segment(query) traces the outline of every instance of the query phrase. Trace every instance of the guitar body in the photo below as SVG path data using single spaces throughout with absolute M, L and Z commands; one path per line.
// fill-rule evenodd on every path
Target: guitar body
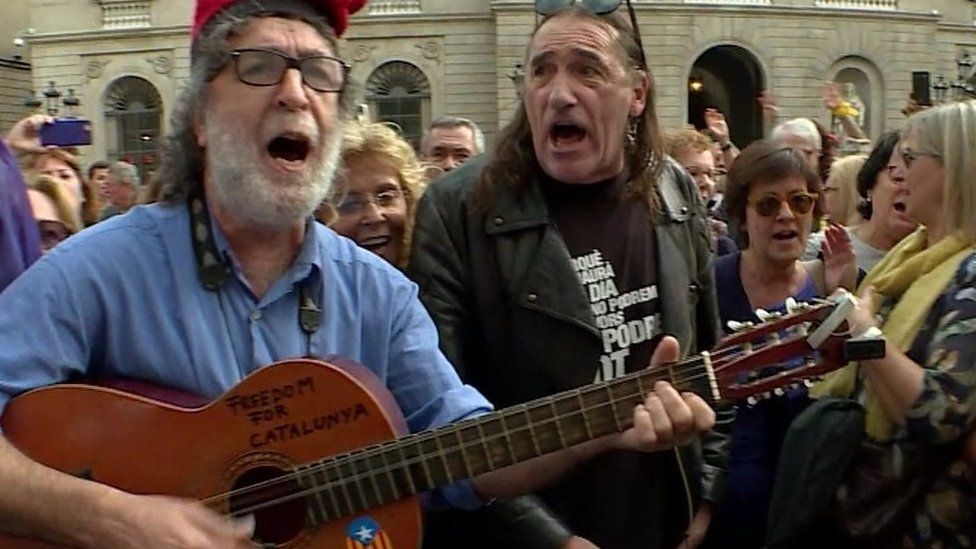
M 219 495 L 293 471 L 296 466 L 406 435 L 406 424 L 392 396 L 375 376 L 360 365 L 338 359 L 334 365 L 312 360 L 286 360 L 258 370 L 215 401 L 199 407 L 188 407 L 115 389 L 86 385 L 56 385 L 31 391 L 11 401 L 0 420 L 7 439 L 32 459 L 59 470 L 139 494 L 162 494 L 200 500 L 216 497 L 211 506 L 220 512 L 229 513 L 231 504 Z M 421 518 L 416 497 L 411 497 L 317 526 L 309 514 L 303 498 L 255 513 L 259 540 L 282 547 L 409 549 L 420 544 Z M 357 544 L 346 531 L 355 520 L 373 521 L 380 529 L 371 544 Z M 0 548 L 47 547 L 34 541 L 0 537 Z

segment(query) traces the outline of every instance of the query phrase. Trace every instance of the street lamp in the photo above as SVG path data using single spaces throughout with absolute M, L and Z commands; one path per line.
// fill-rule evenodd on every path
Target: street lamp
M 936 104 L 941 104 L 945 101 L 947 92 L 950 86 L 946 81 L 944 75 L 938 75 L 936 82 L 932 86 L 935 93 Z
M 957 99 L 963 99 L 967 96 L 973 96 L 976 91 L 973 84 L 974 68 L 976 64 L 970 54 L 967 50 L 963 50 L 959 58 L 957 58 L 956 63 L 958 72 L 957 79 L 952 85 L 956 92 Z
M 507 75 L 514 87 L 517 97 L 521 100 L 524 80 L 524 70 L 521 63 L 516 63 L 514 67 Z
M 58 99 L 63 97 L 60 102 L 67 110 L 66 116 L 72 117 L 76 116 L 74 111 L 76 107 L 80 106 L 80 99 L 74 95 L 73 87 L 67 90 L 67 95 L 63 95 L 61 91 L 57 88 L 54 81 L 49 81 L 48 86 L 41 91 L 41 94 L 44 98 L 43 102 L 35 96 L 33 90 L 28 90 L 28 96 L 23 100 L 23 105 L 31 109 L 39 109 L 43 104 L 48 115 L 55 116 L 59 114 Z

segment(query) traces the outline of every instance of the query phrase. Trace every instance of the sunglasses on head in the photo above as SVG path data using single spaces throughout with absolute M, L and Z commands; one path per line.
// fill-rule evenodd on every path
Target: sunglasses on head
M 748 202 L 761 217 L 772 217 L 778 214 L 781 208 L 781 204 L 785 201 L 792 212 L 797 215 L 803 215 L 811 212 L 816 202 L 817 195 L 806 192 L 799 191 L 790 194 L 784 199 L 775 194 L 764 194 L 749 200 Z
M 632 35 L 640 51 L 640 61 L 643 68 L 647 69 L 647 64 L 635 12 L 629 0 L 535 0 L 535 10 L 537 14 L 546 16 L 577 3 L 584 9 L 596 15 L 605 15 L 613 12 L 625 1 L 627 6 L 632 28 Z

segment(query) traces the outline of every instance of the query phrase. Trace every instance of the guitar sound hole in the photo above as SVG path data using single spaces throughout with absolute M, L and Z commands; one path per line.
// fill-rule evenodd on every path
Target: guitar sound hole
M 242 516 L 253 513 L 256 521 L 255 539 L 263 543 L 281 544 L 296 538 L 302 531 L 305 525 L 307 507 L 304 497 L 294 495 L 301 491 L 299 487 L 293 480 L 283 480 L 267 486 L 256 486 L 288 473 L 278 468 L 265 466 L 249 470 L 239 477 L 233 486 L 234 491 L 248 487 L 254 487 L 254 491 L 232 496 L 230 500 L 230 512 L 235 516 Z M 266 504 L 281 499 L 286 499 L 282 503 L 271 505 Z M 260 509 L 251 511 L 255 506 Z

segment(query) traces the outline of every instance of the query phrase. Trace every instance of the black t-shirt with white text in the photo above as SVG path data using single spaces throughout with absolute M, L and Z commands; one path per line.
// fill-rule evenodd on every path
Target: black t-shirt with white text
M 621 179 L 589 184 L 566 184 L 543 176 L 541 186 L 549 210 L 550 218 L 567 246 L 576 272 L 589 299 L 603 343 L 603 352 L 593 382 L 606 381 L 646 367 L 653 351 L 652 339 L 661 332 L 652 222 L 647 204 L 626 195 L 626 181 Z

